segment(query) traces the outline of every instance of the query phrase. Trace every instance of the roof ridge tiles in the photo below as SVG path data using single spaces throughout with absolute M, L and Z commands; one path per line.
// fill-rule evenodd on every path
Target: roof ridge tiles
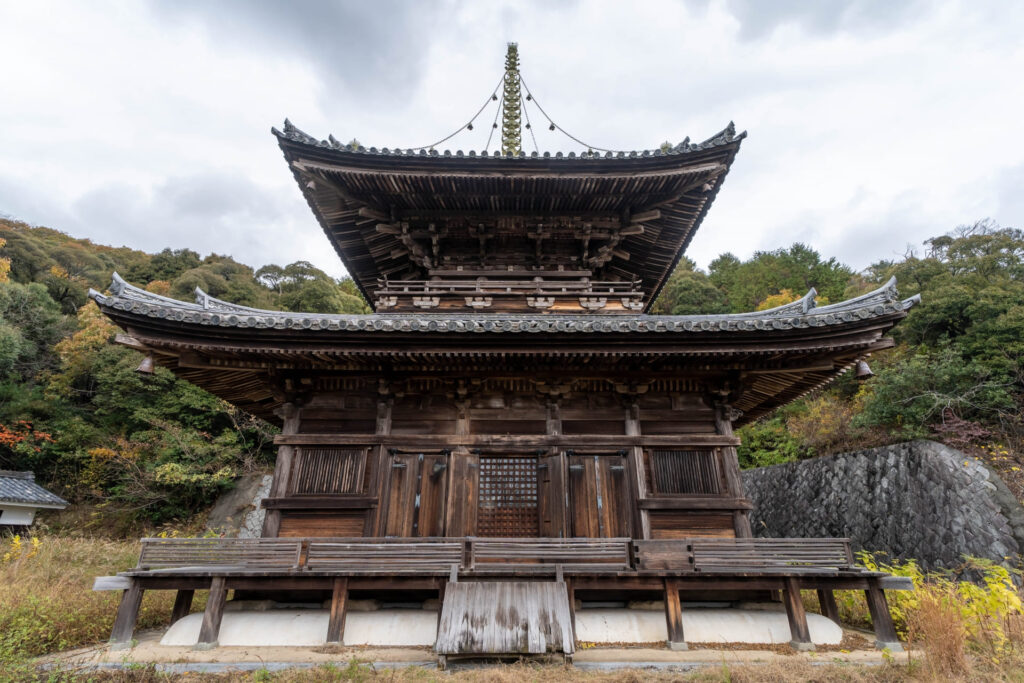
M 919 295 L 901 301 L 897 298 L 894 279 L 874 291 L 850 300 L 819 308 L 812 307 L 814 289 L 799 300 L 769 310 L 735 314 L 693 315 L 589 315 L 583 314 L 539 315 L 466 312 L 449 314 L 439 313 L 330 314 L 265 310 L 236 305 L 213 298 L 198 289 L 203 304 L 194 304 L 152 294 L 117 277 L 111 287 L 110 297 L 90 289 L 90 296 L 101 306 L 142 317 L 162 319 L 204 326 L 267 329 L 287 329 L 382 332 L 643 332 L 735 332 L 801 329 L 854 323 L 876 317 L 901 314 L 920 301 Z
M 435 148 L 384 148 L 357 146 L 339 141 L 331 134 L 324 140 L 320 140 L 295 126 L 287 117 L 281 130 L 271 126 L 271 133 L 280 139 L 312 146 L 331 149 L 342 153 L 393 156 L 417 156 L 455 158 L 497 158 L 511 160 L 540 159 L 589 160 L 612 159 L 630 159 L 679 155 L 702 151 L 740 141 L 747 137 L 746 130 L 737 134 L 735 125 L 732 121 L 723 129 L 700 143 L 691 143 L 688 136 L 680 143 L 665 150 L 660 148 L 639 150 L 601 151 L 571 152 L 551 151 L 527 153 L 523 150 L 516 154 L 506 154 L 498 150 L 489 154 L 487 150 L 439 150 Z

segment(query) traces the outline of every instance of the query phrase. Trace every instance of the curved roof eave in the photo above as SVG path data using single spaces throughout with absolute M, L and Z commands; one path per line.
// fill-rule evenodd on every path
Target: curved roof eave
M 138 320 L 157 319 L 179 324 L 185 328 L 241 328 L 253 330 L 300 330 L 310 334 L 335 333 L 389 333 L 393 332 L 434 333 L 630 333 L 680 333 L 685 334 L 763 332 L 838 327 L 896 315 L 901 316 L 920 300 L 920 295 L 902 300 L 898 297 L 895 278 L 873 291 L 849 300 L 818 308 L 813 306 L 814 289 L 800 299 L 768 310 L 734 314 L 698 315 L 531 315 L 492 313 L 329 314 L 276 311 L 246 307 L 217 299 L 196 288 L 196 303 L 181 301 L 148 292 L 127 282 L 114 272 L 109 296 L 91 289 L 88 295 L 102 307 L 120 312 Z

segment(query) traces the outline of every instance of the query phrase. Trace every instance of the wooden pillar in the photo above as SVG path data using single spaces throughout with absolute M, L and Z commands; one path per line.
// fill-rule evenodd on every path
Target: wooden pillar
M 745 499 L 740 467 L 738 461 L 737 449 L 731 445 L 720 449 L 720 461 L 729 495 L 735 498 Z M 716 430 L 722 436 L 734 436 L 732 425 L 733 415 L 733 408 L 725 402 L 717 402 L 714 407 Z M 733 514 L 735 535 L 739 538 L 749 538 L 753 536 L 748 511 L 744 510 L 736 510 Z
M 218 646 L 219 633 L 223 615 L 227 592 L 225 577 L 214 577 L 211 582 L 210 590 L 199 636 L 195 649 L 200 650 L 214 649 Z
M 343 645 L 348 589 L 348 577 L 336 577 L 333 582 L 333 588 L 329 622 L 327 633 L 327 644 Z
M 887 649 L 893 652 L 902 652 L 903 648 L 895 631 L 888 605 L 883 591 L 880 587 L 877 578 L 868 578 L 868 586 L 865 595 L 876 637 L 876 649 Z
M 668 634 L 667 647 L 672 650 L 681 651 L 689 649 L 686 644 L 682 621 L 681 604 L 678 582 L 672 579 L 664 579 L 664 600 Z
M 385 488 L 390 481 L 390 458 L 387 446 L 381 445 L 371 449 L 367 457 L 374 457 L 378 460 L 374 473 L 374 478 L 370 485 L 369 492 L 377 497 L 378 504 L 368 515 L 366 535 L 371 536 L 383 536 L 386 528 L 386 509 L 388 498 Z M 380 384 L 375 427 L 375 433 L 380 436 L 387 436 L 391 434 L 394 399 L 391 393 L 390 386 L 385 380 L 381 380 Z
M 144 592 L 137 579 L 129 579 L 132 583 L 127 590 L 123 591 L 121 600 L 110 637 L 110 650 L 117 650 L 130 649 L 132 645 L 132 638 Z
M 191 589 L 179 589 L 176 593 L 175 599 L 170 620 L 170 625 L 172 625 L 189 614 L 192 606 L 195 591 Z
M 278 451 L 269 497 L 275 498 L 287 496 L 289 483 L 295 451 L 295 446 L 281 445 Z M 277 413 L 283 418 L 282 435 L 296 435 L 299 430 L 301 410 L 296 403 L 284 403 Z M 279 532 L 281 515 L 280 510 L 274 509 L 266 512 L 262 533 L 262 537 L 277 537 Z
M 575 590 L 573 578 L 565 579 L 565 583 L 567 594 L 571 628 L 574 645 L 576 641 L 576 620 L 575 597 Z
M 807 622 L 806 613 L 801 599 L 799 581 L 793 577 L 785 577 L 784 583 L 783 597 L 791 633 L 791 646 L 798 651 L 809 651 L 815 648 L 811 641 Z
M 833 589 L 818 589 L 817 592 L 822 615 L 838 624 L 840 623 L 840 617 L 838 607 L 834 595 Z
M 634 537 L 642 539 L 650 538 L 650 530 L 649 515 L 647 510 L 640 510 L 636 502 L 646 497 L 646 488 L 643 463 L 643 449 L 639 446 L 630 447 L 629 458 L 629 471 L 631 475 L 630 489 L 634 508 Z M 625 419 L 625 435 L 630 436 L 641 436 L 640 408 L 635 398 L 626 406 Z

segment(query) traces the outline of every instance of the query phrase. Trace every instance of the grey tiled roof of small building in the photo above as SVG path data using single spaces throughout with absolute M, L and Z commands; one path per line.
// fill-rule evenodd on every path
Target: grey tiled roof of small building
M 545 315 L 458 313 L 329 314 L 273 311 L 246 307 L 217 299 L 196 288 L 196 303 L 185 302 L 151 293 L 127 283 L 115 273 L 108 296 L 90 289 L 90 295 L 99 305 L 139 316 L 210 327 L 305 330 L 309 331 L 479 333 L 660 333 L 744 332 L 816 328 L 840 325 L 903 312 L 919 301 L 919 296 L 899 300 L 895 277 L 878 289 L 858 297 L 832 305 L 815 307 L 813 289 L 800 299 L 769 310 L 735 314 L 703 315 L 597 315 L 575 314 Z
M 33 504 L 43 506 L 66 507 L 68 502 L 35 483 L 33 473 L 16 471 L 0 470 L 0 503 Z

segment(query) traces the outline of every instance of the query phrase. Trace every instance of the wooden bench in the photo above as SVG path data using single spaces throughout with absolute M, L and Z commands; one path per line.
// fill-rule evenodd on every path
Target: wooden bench
M 226 567 L 248 569 L 280 569 L 289 570 L 298 568 L 301 561 L 302 541 L 297 539 L 180 538 L 142 538 L 142 548 L 137 568 L 146 570 L 194 567 Z
M 355 573 L 416 573 L 449 574 L 453 568 L 463 564 L 463 545 L 462 540 L 412 541 L 378 538 L 355 538 L 351 539 L 309 540 L 305 568 L 312 571 L 350 572 Z
M 698 572 L 721 571 L 737 571 L 767 572 L 783 570 L 792 571 L 806 570 L 810 571 L 827 569 L 840 570 L 854 570 L 855 566 L 848 539 L 789 538 L 785 539 L 695 539 L 689 541 L 694 570 Z
M 536 539 L 514 538 L 509 539 L 477 538 L 467 538 L 469 562 L 469 568 L 476 572 L 485 571 L 510 571 L 525 573 L 556 573 L 559 568 L 564 572 L 571 573 L 598 572 L 615 572 L 631 569 L 630 558 L 630 538 L 589 539 L 570 539 L 550 538 Z

